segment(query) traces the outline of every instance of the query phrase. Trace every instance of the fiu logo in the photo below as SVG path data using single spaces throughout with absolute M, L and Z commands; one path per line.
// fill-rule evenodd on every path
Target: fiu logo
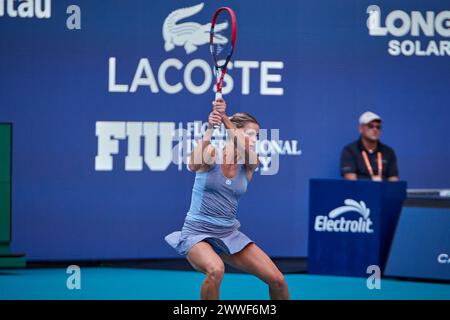
M 40 19 L 45 18 L 51 18 L 51 0 L 0 0 L 0 18 L 6 15 L 12 18 L 17 18 L 15 17 L 24 18 L 31 18 L 35 17 Z
M 144 171 L 144 165 L 151 171 L 166 171 L 171 164 L 177 165 L 180 172 L 188 162 L 190 155 L 197 144 L 202 138 L 207 129 L 208 123 L 200 121 L 188 122 L 187 124 L 171 122 L 148 122 L 96 121 L 97 153 L 95 159 L 95 171 L 112 171 L 117 169 L 113 164 L 124 160 L 124 167 L 120 166 L 118 170 L 133 171 Z M 287 155 L 298 156 L 302 154 L 297 140 L 279 140 L 279 129 L 271 129 L 269 138 L 269 130 L 260 128 L 259 137 L 255 148 L 258 154 L 261 175 L 273 175 L 279 172 L 279 157 Z M 223 148 L 226 140 L 226 130 L 222 127 L 214 132 L 212 143 L 216 148 Z M 114 157 L 120 157 L 114 161 Z
M 346 199 L 344 202 L 345 205 L 337 208 L 329 212 L 328 216 L 320 215 L 316 216 L 314 227 L 315 231 L 322 232 L 366 233 L 373 233 L 373 229 L 371 227 L 373 223 L 369 216 L 370 216 L 370 210 L 363 201 L 358 202 L 351 199 Z M 343 217 L 337 218 L 347 212 L 357 212 L 362 216 L 357 220 L 348 220 Z
M 166 52 L 173 50 L 177 46 L 183 46 L 187 54 L 191 54 L 197 50 L 197 46 L 203 45 L 209 43 L 211 23 L 204 24 L 204 25 L 194 22 L 179 22 L 198 13 L 203 9 L 205 3 L 200 3 L 200 4 L 189 7 L 176 10 L 170 13 L 164 21 L 162 29 L 163 38 L 165 42 L 164 47 Z M 219 44 L 225 44 L 229 41 L 226 37 L 218 35 L 217 40 Z M 216 28 L 219 32 L 226 29 L 229 25 L 226 23 L 217 24 Z

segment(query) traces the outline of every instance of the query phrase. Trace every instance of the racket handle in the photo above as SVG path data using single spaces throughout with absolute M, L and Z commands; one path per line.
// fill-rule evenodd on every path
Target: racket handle
M 222 98 L 222 93 L 220 92 L 216 92 L 215 94 L 215 98 L 216 102 L 217 100 Z M 217 129 L 221 126 L 217 125 L 214 125 L 213 128 L 215 129 Z

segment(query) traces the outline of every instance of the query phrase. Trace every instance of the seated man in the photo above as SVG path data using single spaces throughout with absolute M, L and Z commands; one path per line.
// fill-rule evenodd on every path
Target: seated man
M 381 124 L 382 120 L 377 114 L 370 112 L 365 112 L 360 116 L 359 125 L 360 138 L 356 141 L 344 147 L 341 156 L 340 166 L 341 174 L 344 178 L 349 180 L 366 179 L 371 179 L 375 181 L 379 181 L 387 179 L 389 181 L 398 181 L 399 179 L 396 156 L 394 150 L 388 146 L 380 142 Z

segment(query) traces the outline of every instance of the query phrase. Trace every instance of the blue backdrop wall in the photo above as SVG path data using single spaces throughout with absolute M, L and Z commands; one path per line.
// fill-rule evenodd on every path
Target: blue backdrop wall
M 182 0 L 159 1 L 36 1 L 37 7 L 25 7 L 32 2 L 0 1 L 0 121 L 14 122 L 13 215 L 13 250 L 27 253 L 30 260 L 103 259 L 176 257 L 176 253 L 162 240 L 165 235 L 180 228 L 189 205 L 194 175 L 183 166 L 164 163 L 160 149 L 167 141 L 150 139 L 158 129 L 161 134 L 174 127 L 189 128 L 189 122 L 206 120 L 213 94 L 210 73 L 205 71 L 211 63 L 207 44 L 208 21 L 217 7 L 225 3 L 235 10 L 238 20 L 238 41 L 227 85 L 231 92 L 226 96 L 229 112 L 246 111 L 255 115 L 266 129 L 278 129 L 282 147 L 278 173 L 274 175 L 256 175 L 240 205 L 238 216 L 244 231 L 272 256 L 305 256 L 307 245 L 308 180 L 313 177 L 339 178 L 339 156 L 343 145 L 357 138 L 357 118 L 365 110 L 378 112 L 384 119 L 382 140 L 397 151 L 401 177 L 412 187 L 448 187 L 450 180 L 450 151 L 447 124 L 449 119 L 450 31 L 449 5 L 447 1 L 327 1 L 203 1 Z M 126 166 L 127 153 L 140 154 L 145 160 L 135 156 Z M 174 24 L 186 27 L 184 34 L 173 30 Z

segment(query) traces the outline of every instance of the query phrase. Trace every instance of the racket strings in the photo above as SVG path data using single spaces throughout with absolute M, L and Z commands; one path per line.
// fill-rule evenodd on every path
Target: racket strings
M 222 84 L 227 71 L 227 66 L 233 53 L 234 46 L 236 35 L 236 25 L 234 12 L 230 8 L 222 7 L 217 10 L 213 17 L 213 20 L 211 24 L 210 37 L 210 49 L 214 63 L 214 73 L 216 80 L 216 84 L 217 92 L 221 92 L 223 86 Z
M 212 53 L 215 57 L 216 63 L 222 63 L 231 55 L 232 51 L 232 29 L 231 18 L 230 14 L 226 11 L 222 11 L 217 17 L 216 22 L 212 30 Z

